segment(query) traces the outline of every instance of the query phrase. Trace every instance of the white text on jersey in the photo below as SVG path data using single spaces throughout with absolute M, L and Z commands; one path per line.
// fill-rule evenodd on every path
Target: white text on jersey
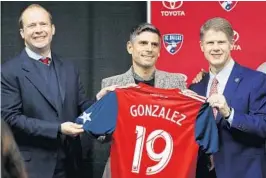
M 183 114 L 177 111 L 173 111 L 169 108 L 162 107 L 158 105 L 143 105 L 139 104 L 141 105 L 132 105 L 130 108 L 130 113 L 132 116 L 133 117 L 148 116 L 162 118 L 170 121 L 177 124 L 177 125 L 182 126 L 182 121 L 186 119 L 186 115 Z

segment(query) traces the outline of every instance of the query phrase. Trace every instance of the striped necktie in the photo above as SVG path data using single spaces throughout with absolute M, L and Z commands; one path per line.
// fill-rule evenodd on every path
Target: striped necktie
M 213 94 L 217 94 L 218 92 L 218 83 L 219 83 L 217 79 L 215 77 L 212 82 L 210 90 L 209 97 Z M 213 112 L 216 119 L 216 117 L 218 112 L 216 108 L 213 108 Z

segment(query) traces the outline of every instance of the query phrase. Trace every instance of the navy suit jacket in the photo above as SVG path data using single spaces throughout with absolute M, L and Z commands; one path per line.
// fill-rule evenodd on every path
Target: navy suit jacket
M 216 120 L 219 132 L 219 143 L 220 147 L 218 153 L 214 154 L 214 159 L 217 178 L 266 178 L 266 154 L 265 150 L 266 130 L 266 75 L 260 72 L 255 71 L 239 65 L 236 62 L 228 80 L 223 94 L 225 97 L 229 106 L 234 108 L 234 114 L 233 121 L 231 126 L 222 116 L 218 114 Z M 189 88 L 201 95 L 206 96 L 207 87 L 209 79 L 209 73 L 197 84 L 190 85 L 192 86 Z
M 56 101 L 49 92 L 51 92 L 46 85 L 40 73 L 34 65 L 35 60 L 30 58 L 24 49 L 20 55 L 8 61 L 2 65 L 1 79 L 1 98 L 2 104 L 1 109 L 1 116 L 11 127 L 16 141 L 23 156 L 29 177 L 48 178 L 53 176 L 59 149 L 64 150 L 69 166 L 68 171 L 73 172 L 78 165 L 77 158 L 80 156 L 76 153 L 81 153 L 80 141 L 79 137 L 71 137 L 63 135 L 59 136 L 58 129 L 60 124 L 67 121 L 73 121 L 84 110 L 92 104 L 86 99 L 84 89 L 80 81 L 78 70 L 69 62 L 61 59 L 52 52 L 52 58 L 58 81 L 59 90 L 61 94 L 61 102 Z

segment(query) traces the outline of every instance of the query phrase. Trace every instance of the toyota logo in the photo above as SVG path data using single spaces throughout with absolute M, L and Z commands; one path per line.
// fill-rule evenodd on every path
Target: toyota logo
M 239 38 L 239 36 L 238 32 L 234 30 L 234 38 L 233 36 L 234 42 L 237 42 Z
M 170 9 L 172 10 L 177 9 L 181 7 L 183 3 L 183 1 L 177 1 L 171 0 L 173 1 L 163 1 L 162 3 L 165 8 Z

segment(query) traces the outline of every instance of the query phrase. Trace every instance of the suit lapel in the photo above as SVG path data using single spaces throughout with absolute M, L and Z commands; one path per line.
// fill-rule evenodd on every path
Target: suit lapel
M 225 97 L 228 105 L 230 106 L 231 104 L 232 99 L 234 98 L 234 94 L 240 83 L 242 79 L 241 68 L 239 64 L 235 63 L 231 73 L 226 84 L 223 94 Z M 221 122 L 219 121 L 223 118 L 222 117 L 219 113 L 217 116 L 217 122 Z
M 203 96 L 207 96 L 207 90 L 209 79 L 210 77 L 208 72 L 206 75 L 207 76 L 204 76 L 202 80 L 199 84 L 201 86 L 198 87 L 199 91 L 197 91 L 198 94 Z
M 236 90 L 240 83 L 242 79 L 242 70 L 239 64 L 235 63 L 235 64 L 231 73 L 225 87 L 224 93 L 223 93 L 227 101 L 228 105 L 232 104 L 231 103 L 232 98 L 234 98 L 233 95 L 236 91 Z
M 164 81 L 166 80 L 162 79 L 162 75 L 160 75 L 160 71 L 156 70 L 155 73 L 155 79 L 154 83 L 155 81 L 154 86 L 157 88 L 165 88 L 164 83 Z
M 131 83 L 135 83 L 134 77 L 133 76 L 132 67 L 126 72 L 125 72 L 123 76 L 121 77 L 123 77 L 121 81 L 122 83 L 122 85 L 126 85 Z
M 56 106 L 54 100 L 50 94 L 49 91 L 48 86 L 46 86 L 46 83 L 42 80 L 45 80 L 41 77 L 40 73 L 34 65 L 32 60 L 35 60 L 30 58 L 29 57 L 24 49 L 21 54 L 21 58 L 23 61 L 22 67 L 22 71 L 24 71 L 25 76 L 36 88 L 51 105 L 56 111 Z
M 52 53 L 52 57 L 54 64 L 55 71 L 57 76 L 57 79 L 59 87 L 59 92 L 61 97 L 60 98 L 62 102 L 60 103 L 63 103 L 65 98 L 65 94 L 66 82 L 66 75 L 65 70 L 64 70 L 62 61 L 58 58 L 57 57 L 56 55 Z

